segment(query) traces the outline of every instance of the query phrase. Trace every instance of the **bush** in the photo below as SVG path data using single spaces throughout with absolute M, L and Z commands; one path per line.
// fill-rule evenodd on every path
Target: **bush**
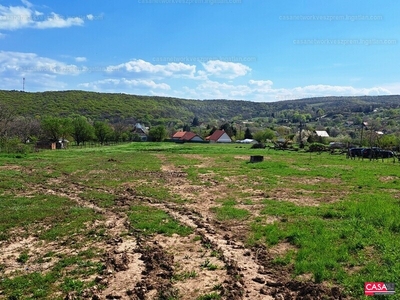
M 251 147 L 251 149 L 265 149 L 266 147 L 267 146 L 263 143 L 256 143 L 258 144 L 253 144 Z
M 25 154 L 29 152 L 30 152 L 31 148 L 30 146 L 22 143 L 20 141 L 18 138 L 10 138 L 2 137 L 4 138 L 0 138 L 0 152 L 7 153 L 12 153 Z
M 313 143 L 309 145 L 309 151 L 312 152 L 320 152 L 325 151 L 327 150 L 327 146 L 321 143 Z

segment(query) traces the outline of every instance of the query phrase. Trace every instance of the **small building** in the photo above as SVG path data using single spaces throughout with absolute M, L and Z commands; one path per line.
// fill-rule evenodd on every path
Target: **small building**
M 62 149 L 66 149 L 67 147 L 67 143 L 69 143 L 69 141 L 65 139 L 60 139 L 56 141 L 52 140 L 41 140 L 36 142 L 35 147 L 37 149 L 46 149 L 51 150 Z
M 323 138 L 325 137 L 329 137 L 329 134 L 325 131 L 316 131 L 318 130 L 314 131 L 318 138 L 319 137 Z
M 189 142 L 202 142 L 203 140 L 200 136 L 192 132 L 186 131 L 178 131 L 172 136 L 172 140 L 175 141 L 184 142 L 188 141 Z
M 136 123 L 132 131 L 132 134 L 138 136 L 140 141 L 147 141 L 148 137 L 148 133 L 147 128 L 143 126 L 139 123 Z
M 227 143 L 231 143 L 232 141 L 228 134 L 223 130 L 216 130 L 213 134 L 205 138 L 209 141 L 212 142 Z

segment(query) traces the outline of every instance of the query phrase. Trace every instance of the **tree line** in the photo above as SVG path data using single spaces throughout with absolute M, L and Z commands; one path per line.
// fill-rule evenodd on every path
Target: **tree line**
M 35 145 L 37 141 L 48 142 L 56 142 L 61 140 L 75 142 L 76 145 L 83 145 L 88 142 L 96 142 L 102 145 L 111 142 L 116 143 L 137 140 L 139 137 L 132 132 L 132 127 L 122 123 L 111 124 L 106 121 L 93 120 L 81 115 L 76 115 L 69 117 L 56 117 L 52 116 L 36 117 L 26 117 L 16 115 L 9 109 L 0 106 L 0 152 L 26 152 L 30 145 Z

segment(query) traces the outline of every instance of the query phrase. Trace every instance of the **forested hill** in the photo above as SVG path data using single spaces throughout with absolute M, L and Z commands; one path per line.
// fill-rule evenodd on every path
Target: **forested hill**
M 243 120 L 261 117 L 275 117 L 285 112 L 313 113 L 318 110 L 322 111 L 326 114 L 343 114 L 357 112 L 368 112 L 377 108 L 400 108 L 400 95 L 382 96 L 340 97 L 324 97 L 263 103 L 247 101 L 221 100 L 191 100 L 165 97 L 145 96 L 77 91 L 35 92 L 7 91 L 2 90 L 0 94 L 0 107 L 12 109 L 17 115 L 30 116 L 41 116 L 48 115 L 65 117 L 76 114 L 83 115 L 95 120 L 108 120 L 113 123 L 122 121 L 129 122 L 139 121 L 151 124 L 164 123 L 179 120 L 183 122 L 189 122 L 196 116 L 202 121 L 220 120 L 224 119 L 228 121 L 235 120 Z

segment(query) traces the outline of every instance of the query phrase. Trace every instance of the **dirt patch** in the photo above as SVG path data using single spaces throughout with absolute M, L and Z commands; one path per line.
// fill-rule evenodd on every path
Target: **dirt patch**
M 142 272 L 142 278 L 132 289 L 127 291 L 127 295 L 131 296 L 131 299 L 138 299 L 142 300 L 149 299 L 157 299 L 156 296 L 160 299 L 172 299 L 178 295 L 178 291 L 173 288 L 171 281 L 174 269 L 174 257 L 163 250 L 163 248 L 156 243 L 145 243 L 138 246 L 137 250 L 141 255 L 139 259 L 143 261 L 145 268 Z
M 296 247 L 289 243 L 285 242 L 282 242 L 275 245 L 273 247 L 269 248 L 269 251 L 273 257 L 277 257 L 285 254 L 289 251 L 292 250 L 296 250 Z
M 318 200 L 312 196 L 313 192 L 308 191 L 304 190 L 296 190 L 288 188 L 276 188 L 270 192 L 270 199 L 280 201 L 284 201 L 291 202 L 297 205 L 304 206 L 318 206 L 320 201 L 316 201 Z
M 340 185 L 342 181 L 341 180 L 340 178 L 331 178 L 313 177 L 287 177 L 285 178 L 289 181 L 287 182 L 294 182 L 302 184 L 311 185 L 318 185 L 322 183 L 327 183 L 335 185 Z
M 395 176 L 382 176 L 378 178 L 380 179 L 379 180 L 382 182 L 387 182 L 394 181 L 399 179 L 399 177 Z
M 16 165 L 1 165 L 0 168 L 0 170 L 6 170 L 21 171 L 23 170 L 23 167 Z
M 311 191 L 302 189 L 282 188 L 277 188 L 269 191 L 269 199 L 280 201 L 284 201 L 291 202 L 297 205 L 302 206 L 318 206 L 322 203 L 330 203 L 335 202 L 341 200 L 340 193 L 332 191 Z
M 202 168 L 208 168 L 212 167 L 215 163 L 215 159 L 211 158 L 212 157 L 207 157 L 197 154 L 182 154 L 182 157 L 189 159 L 194 159 L 200 161 L 200 163 L 198 163 L 194 164 L 195 167 Z
M 154 238 L 164 249 L 174 257 L 173 287 L 179 291 L 179 299 L 186 300 L 195 299 L 203 294 L 212 292 L 224 283 L 229 277 L 226 273 L 224 262 L 220 260 L 219 253 L 211 249 L 211 245 L 204 245 L 201 239 L 197 239 L 198 235 L 194 234 L 185 237 L 174 235 L 172 237 L 158 236 Z

